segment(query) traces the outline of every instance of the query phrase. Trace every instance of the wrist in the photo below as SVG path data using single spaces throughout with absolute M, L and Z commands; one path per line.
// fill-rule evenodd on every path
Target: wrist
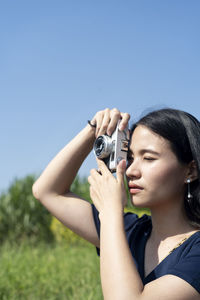
M 96 130 L 93 126 L 92 128 L 88 123 L 84 129 L 84 131 L 88 139 L 92 140 L 94 142 L 96 138 Z
M 108 210 L 110 211 L 103 211 L 99 213 L 99 219 L 101 222 L 101 223 L 105 222 L 109 223 L 114 222 L 118 222 L 116 223 L 123 221 L 123 218 L 124 212 L 122 208 L 121 210 L 119 210 L 115 212 Z

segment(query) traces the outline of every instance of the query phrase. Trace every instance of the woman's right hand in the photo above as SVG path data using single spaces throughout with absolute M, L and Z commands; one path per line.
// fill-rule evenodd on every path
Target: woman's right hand
M 96 133 L 95 131 L 96 138 L 101 135 L 106 134 L 110 136 L 111 136 L 116 127 L 117 124 L 119 120 L 121 120 L 120 123 L 119 128 L 122 132 L 125 129 L 128 124 L 129 118 L 130 120 L 130 115 L 127 113 L 123 113 L 118 110 L 119 109 L 113 108 L 115 109 L 110 109 L 106 108 L 105 110 L 99 111 L 98 111 L 92 119 L 91 122 L 91 124 L 96 125 Z

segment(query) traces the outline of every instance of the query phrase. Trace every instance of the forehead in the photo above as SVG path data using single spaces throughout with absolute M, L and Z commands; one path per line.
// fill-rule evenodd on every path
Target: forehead
M 141 125 L 138 125 L 134 131 L 131 138 L 130 146 L 130 150 L 133 151 L 137 151 L 141 149 L 148 149 L 160 151 L 168 150 L 171 151 L 171 149 L 169 141 L 155 133 L 151 130 L 145 126 Z

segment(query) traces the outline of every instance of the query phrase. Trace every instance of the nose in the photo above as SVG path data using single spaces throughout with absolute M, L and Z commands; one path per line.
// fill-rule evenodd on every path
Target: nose
M 126 176 L 130 178 L 140 178 L 141 176 L 141 171 L 138 164 L 134 161 L 128 166 L 128 168 L 126 170 Z

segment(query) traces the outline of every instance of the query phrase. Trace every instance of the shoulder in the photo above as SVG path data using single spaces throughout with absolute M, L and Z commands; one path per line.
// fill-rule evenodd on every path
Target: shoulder
M 175 264 L 169 268 L 168 273 L 169 274 L 177 276 L 182 279 L 188 283 L 200 293 L 200 232 L 197 232 L 191 236 L 180 248 L 178 252 L 177 250 L 177 255 L 179 255 L 179 258 Z
M 199 299 L 199 293 L 198 289 L 194 286 L 193 286 L 188 282 L 177 276 L 171 275 L 165 275 L 145 285 L 141 299 L 155 300 L 159 300 L 161 299 L 166 300 L 170 300 L 174 299 L 179 300 L 195 300 Z
M 138 230 L 142 229 L 142 230 L 151 228 L 151 217 L 145 214 L 139 218 L 137 214 L 129 212 L 128 212 L 124 214 L 124 221 L 125 231 L 129 231 Z
M 145 285 L 144 294 L 144 299 L 152 300 L 160 299 L 164 299 L 168 300 L 172 299 L 183 300 L 195 300 L 199 299 L 200 287 L 200 232 L 196 232 L 186 241 L 171 254 L 152 272 L 147 281 Z M 149 281 L 151 276 L 155 276 L 154 280 Z
M 195 233 L 194 233 L 180 248 L 181 252 L 179 262 L 188 260 L 193 261 L 198 261 L 200 265 L 200 231 L 199 231 Z

